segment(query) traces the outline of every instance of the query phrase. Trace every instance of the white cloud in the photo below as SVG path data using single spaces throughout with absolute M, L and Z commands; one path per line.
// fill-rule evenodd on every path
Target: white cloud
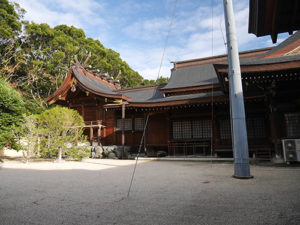
M 223 5 L 219 4 L 214 8 L 213 29 L 213 50 L 212 47 L 212 38 L 211 31 L 212 27 L 211 8 L 207 7 L 197 7 L 194 11 L 184 12 L 179 12 L 175 18 L 174 25 L 171 35 L 173 42 L 170 40 L 167 47 L 162 69 L 161 75 L 168 76 L 170 75 L 170 70 L 173 66 L 169 61 L 178 61 L 211 56 L 213 51 L 213 55 L 226 54 L 226 47 L 224 44 L 224 40 L 226 43 L 226 33 L 224 24 Z M 119 48 L 122 57 L 135 69 L 143 76 L 148 79 L 156 79 L 163 49 L 150 47 L 145 49 L 134 48 L 132 45 L 132 49 Z M 257 37 L 248 33 L 248 5 L 246 1 L 235 3 L 235 11 L 236 29 L 239 45 L 243 51 L 250 43 L 257 41 Z M 169 20 L 161 18 L 161 26 L 155 26 L 155 22 L 152 26 L 145 26 L 141 24 L 146 24 L 150 21 L 140 21 L 138 27 L 135 23 L 133 35 L 139 34 L 138 37 L 147 43 L 153 37 L 154 40 L 159 39 L 155 36 L 157 29 L 161 32 L 166 31 L 165 27 L 168 28 Z M 162 43 L 166 35 L 166 34 L 155 44 Z M 155 21 L 159 21 L 158 17 Z M 150 36 L 151 33 L 155 35 Z M 148 35 L 142 35 L 143 33 Z
M 52 26 L 60 24 L 73 25 L 84 29 L 86 33 L 91 33 L 93 38 L 98 38 L 107 47 L 111 48 L 120 53 L 121 57 L 134 69 L 147 79 L 157 79 L 159 67 L 163 51 L 163 47 L 169 28 L 173 6 L 176 0 L 152 1 L 126 0 L 118 1 L 120 4 L 107 0 L 87 0 L 83 1 L 65 0 L 17 0 L 20 5 L 27 10 L 24 18 L 38 23 L 45 22 Z M 203 57 L 207 57 L 212 55 L 212 24 L 210 2 L 183 0 L 179 0 L 177 6 L 173 26 L 165 53 L 160 75 L 169 76 L 172 65 L 169 61 L 177 61 Z M 236 28 L 239 46 L 243 50 L 253 48 L 269 46 L 269 39 L 259 39 L 253 35 L 248 33 L 248 0 L 234 0 L 234 4 L 236 23 Z M 221 1 L 213 1 L 218 4 L 213 8 L 214 13 L 213 22 L 213 55 L 226 53 L 226 48 L 223 39 L 226 39 L 223 11 L 223 6 Z M 158 3 L 161 8 L 160 15 L 157 11 Z
M 168 18 L 154 18 L 152 19 L 140 20 L 133 23 L 123 29 L 123 32 L 129 36 L 133 38 L 140 39 L 147 41 L 159 40 L 163 37 L 165 37 L 168 31 L 167 32 L 170 23 L 170 19 Z
M 105 21 L 98 16 L 100 15 L 95 16 L 96 10 L 100 10 L 101 6 L 96 1 L 92 0 L 79 1 L 75 2 L 70 0 L 62 0 L 64 1 L 56 0 L 48 0 L 44 1 L 34 0 L 16 0 L 20 5 L 23 8 L 28 12 L 25 15 L 25 19 L 31 21 L 38 23 L 48 23 L 51 27 L 61 24 L 72 25 L 79 28 L 84 28 L 88 25 L 94 24 L 98 24 L 105 25 Z

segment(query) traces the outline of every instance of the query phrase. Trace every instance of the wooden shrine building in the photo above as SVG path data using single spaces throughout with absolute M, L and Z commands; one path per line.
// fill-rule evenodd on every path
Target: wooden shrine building
M 232 155 L 231 138 L 231 129 L 228 93 L 228 68 L 226 55 L 175 62 L 169 82 L 165 84 L 125 89 L 120 89 L 118 82 L 103 74 L 94 74 L 78 64 L 73 65 L 62 85 L 57 91 L 47 98 L 48 102 L 63 105 L 75 109 L 82 115 L 87 126 L 86 134 L 89 135 L 90 140 L 100 142 L 104 145 L 122 145 L 122 123 L 124 130 L 125 145 L 131 146 L 133 150 L 137 149 L 141 140 L 146 119 L 149 114 L 149 119 L 143 143 L 144 150 L 148 155 L 152 155 L 161 150 L 165 151 L 170 155 L 209 155 L 228 156 Z M 282 155 L 281 140 L 285 138 L 300 138 L 300 31 L 275 47 L 241 52 L 240 57 L 241 68 L 246 114 L 247 128 L 250 156 L 269 158 Z M 122 121 L 122 107 L 125 117 Z

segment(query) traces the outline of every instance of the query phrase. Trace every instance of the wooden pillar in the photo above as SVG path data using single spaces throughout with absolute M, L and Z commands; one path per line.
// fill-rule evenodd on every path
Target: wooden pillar
M 93 137 L 93 128 L 91 125 L 90 130 L 90 142 L 92 145 Z M 92 121 L 91 124 L 92 126 Z
M 97 142 L 98 146 L 100 146 L 101 136 L 101 127 L 103 126 L 99 125 L 98 126 L 97 138 Z
M 218 124 L 217 117 L 215 113 L 216 111 L 214 107 L 214 112 L 212 118 L 213 122 L 212 120 L 213 132 L 213 143 L 214 149 L 212 150 L 215 150 L 215 148 L 218 148 L 220 144 L 220 133 L 218 128 Z
M 167 140 L 168 138 L 167 142 L 168 150 L 168 155 L 171 155 L 171 150 L 169 145 L 171 138 L 171 123 L 169 109 L 166 113 L 167 123 Z
M 277 130 L 276 121 L 277 114 L 278 113 L 274 112 L 274 108 L 271 105 L 270 107 L 270 111 L 269 115 L 270 123 L 270 129 L 271 141 L 274 147 L 274 150 L 277 157 L 282 157 L 281 151 L 278 145 L 278 134 Z
M 125 103 L 122 103 L 122 160 L 124 155 L 125 149 Z
M 146 129 L 143 142 L 144 142 L 144 152 L 146 155 L 147 151 L 147 126 Z M 147 116 L 148 115 L 144 114 L 144 128 L 145 130 Z M 149 121 L 148 122 L 149 124 Z
M 107 113 L 107 109 L 103 109 L 103 123 L 101 123 L 105 126 L 107 126 L 106 119 Z M 105 139 L 101 140 L 105 143 L 103 144 L 106 145 L 106 127 L 104 127 L 103 130 L 103 138 Z M 114 144 L 115 142 L 115 131 L 114 129 L 113 142 Z

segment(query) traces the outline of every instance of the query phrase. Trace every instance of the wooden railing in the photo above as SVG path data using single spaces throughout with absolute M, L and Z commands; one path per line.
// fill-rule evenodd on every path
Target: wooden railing
M 173 141 L 169 141 L 168 148 L 168 152 L 170 156 L 183 155 L 206 155 L 207 153 L 211 147 L 210 141 L 200 141 L 176 140 L 171 140 Z

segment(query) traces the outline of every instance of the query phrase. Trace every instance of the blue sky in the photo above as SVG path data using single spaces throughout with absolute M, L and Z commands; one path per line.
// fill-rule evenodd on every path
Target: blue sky
M 165 41 L 169 28 L 173 8 L 176 0 L 42 0 L 15 0 L 26 10 L 25 19 L 31 21 L 38 23 L 47 23 L 52 26 L 63 24 L 71 25 L 83 29 L 88 37 L 99 39 L 106 48 L 110 48 L 120 53 L 122 59 L 126 61 L 132 68 L 140 73 L 144 78 L 151 79 L 157 78 Z M 223 7 L 221 0 L 178 0 L 174 20 L 173 27 L 171 31 L 160 75 L 165 76 L 170 76 L 170 69 L 174 66 L 170 62 L 211 56 L 226 53 L 223 37 L 225 38 Z M 235 13 L 237 34 L 239 45 L 239 50 L 241 51 L 272 46 L 271 40 L 270 36 L 258 38 L 252 34 L 248 34 L 248 8 L 249 0 L 233 0 Z M 278 43 L 287 37 L 281 34 L 278 39 Z M 213 5 L 213 20 L 212 17 L 212 3 Z M 212 37 L 212 26 L 213 28 L 213 40 Z

